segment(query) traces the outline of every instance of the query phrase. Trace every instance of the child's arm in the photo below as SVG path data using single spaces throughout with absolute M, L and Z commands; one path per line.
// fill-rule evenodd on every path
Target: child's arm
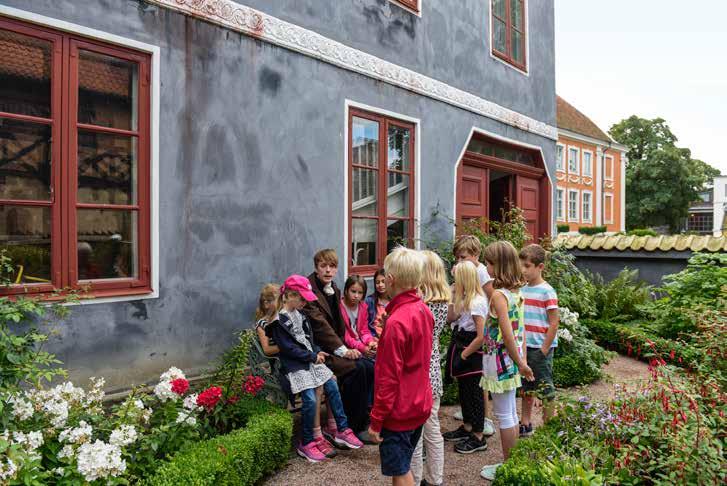
M 401 331 L 401 326 L 388 326 L 386 338 L 379 343 L 375 373 L 375 380 L 376 384 L 373 407 L 370 414 L 370 431 L 376 434 L 380 433 L 385 420 L 390 414 L 399 395 L 401 371 L 404 367 L 404 352 L 406 348 L 407 340 Z
M 492 279 L 485 283 L 482 287 L 482 288 L 488 300 L 491 299 L 494 292 L 493 280 Z
M 364 345 L 368 347 L 370 343 L 376 341 L 370 330 L 366 322 L 357 322 L 356 324 L 358 333 Z M 364 315 L 368 316 L 368 305 L 364 303 L 360 306 L 359 313 L 363 312 L 363 316 Z
M 298 361 L 315 363 L 318 359 L 317 353 L 309 351 L 301 346 L 291 337 L 289 333 L 282 329 L 280 324 L 276 324 L 272 330 L 273 338 L 278 345 L 281 355 L 287 358 L 294 359 Z
M 530 382 L 534 379 L 533 373 L 531 369 L 518 351 L 508 315 L 508 302 L 506 297 L 501 292 L 493 293 L 492 305 L 497 316 L 498 322 L 505 346 L 511 359 L 516 363 L 522 376 Z
M 258 338 L 264 353 L 267 356 L 272 356 L 277 355 L 280 351 L 278 345 L 271 345 L 269 338 L 266 334 L 264 328 L 260 326 L 256 326 L 256 330 Z
M 473 319 L 475 324 L 476 330 L 476 337 L 461 353 L 461 357 L 466 360 L 469 356 L 479 350 L 482 346 L 484 342 L 484 335 L 485 321 L 484 317 L 477 315 L 473 315 Z
M 558 329 L 559 325 L 559 311 L 557 307 L 546 310 L 547 313 L 549 325 L 541 350 L 544 355 L 547 355 L 554 340 L 557 334 Z
M 448 308 L 447 319 L 447 323 L 452 323 L 458 319 L 459 315 L 455 312 L 453 303 L 449 303 Z

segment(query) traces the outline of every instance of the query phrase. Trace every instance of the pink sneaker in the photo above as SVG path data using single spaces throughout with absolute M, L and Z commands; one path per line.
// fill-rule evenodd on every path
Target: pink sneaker
M 323 436 L 316 438 L 315 437 L 314 441 L 317 447 L 322 454 L 327 458 L 334 458 L 337 454 L 336 450 L 333 447 Z
M 347 447 L 351 449 L 355 449 L 362 448 L 363 444 L 356 436 L 350 428 L 340 431 L 335 435 L 334 440 L 337 445 L 343 446 Z
M 333 428 L 323 425 L 321 431 L 322 429 L 322 434 L 327 441 L 332 444 L 337 445 L 335 442 L 335 437 L 338 432 L 336 428 L 334 426 Z
M 326 456 L 319 450 L 316 444 L 315 440 L 305 445 L 299 444 L 297 448 L 297 454 L 306 459 L 312 463 L 316 463 L 321 462 L 326 460 Z

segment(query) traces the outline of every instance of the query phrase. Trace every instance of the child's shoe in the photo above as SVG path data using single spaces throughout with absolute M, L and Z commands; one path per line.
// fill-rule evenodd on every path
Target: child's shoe
M 336 445 L 335 441 L 335 437 L 338 432 L 337 428 L 333 427 L 328 427 L 324 425 L 321 427 L 321 431 L 324 438 L 330 443 L 334 445 Z
M 326 460 L 326 456 L 319 450 L 316 444 L 315 439 L 306 445 L 298 444 L 297 451 L 298 455 L 306 459 L 310 462 L 315 463 L 321 462 Z
M 453 417 L 455 420 L 462 421 L 463 419 L 463 414 L 461 408 L 454 413 Z
M 359 440 L 350 428 L 337 432 L 334 438 L 334 443 L 340 446 L 349 448 L 350 449 L 358 449 L 363 447 L 363 443 Z
M 326 456 L 326 458 L 332 458 L 336 456 L 337 452 L 329 442 L 328 440 L 321 436 L 314 439 L 314 441 L 320 452 Z
M 483 434 L 488 437 L 489 437 L 495 434 L 495 430 L 494 423 L 491 419 L 487 418 L 485 418 L 483 428 Z
M 464 426 L 462 425 L 457 429 L 453 431 L 447 432 L 442 434 L 445 441 L 454 442 L 462 441 L 467 439 L 471 436 L 471 432 L 465 430 Z
M 455 452 L 463 454 L 468 454 L 473 453 L 479 451 L 483 451 L 487 449 L 487 445 L 486 441 L 484 437 L 480 440 L 475 435 L 471 435 L 469 438 L 464 441 L 458 442 L 455 446 Z
M 519 427 L 519 436 L 522 438 L 529 437 L 533 435 L 533 429 L 532 424 L 524 425 L 526 424 L 520 424 Z

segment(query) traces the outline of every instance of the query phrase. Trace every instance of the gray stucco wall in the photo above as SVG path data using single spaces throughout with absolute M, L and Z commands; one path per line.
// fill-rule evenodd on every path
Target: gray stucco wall
M 608 282 L 614 279 L 625 268 L 639 271 L 639 279 L 655 286 L 660 286 L 665 275 L 677 273 L 686 268 L 688 259 L 692 256 L 692 252 L 671 251 L 667 252 L 599 251 L 580 251 L 570 251 L 576 258 L 575 264 L 578 268 L 599 274 Z
M 70 370 L 73 379 L 104 375 L 111 389 L 151 381 L 171 364 L 197 373 L 234 341 L 233 332 L 248 325 L 261 284 L 281 280 L 290 273 L 310 273 L 316 248 L 333 247 L 342 255 L 344 242 L 344 161 L 345 99 L 355 101 L 421 119 L 421 155 L 417 161 L 421 186 L 420 215 L 428 237 L 448 237 L 452 231 L 443 218 L 430 221 L 435 207 L 445 216 L 453 215 L 455 164 L 473 126 L 541 147 L 548 162 L 554 160 L 555 142 L 368 78 L 162 8 L 143 9 L 135 0 L 3 0 L 3 4 L 159 46 L 161 50 L 160 189 L 160 298 L 133 302 L 74 306 L 71 318 L 57 326 L 59 334 L 50 345 Z M 477 83 L 475 70 L 497 68 L 461 65 L 471 45 L 474 27 L 462 6 L 452 7 L 462 18 L 448 18 L 446 34 L 434 34 L 434 16 L 446 17 L 445 1 L 424 0 L 427 29 L 419 29 L 405 53 L 386 46 L 386 37 L 358 39 L 367 50 L 404 56 L 417 67 L 461 87 L 477 89 L 487 98 L 549 122 L 554 122 L 553 50 L 533 56 L 532 74 L 528 85 L 513 84 L 506 90 L 510 74 L 495 75 L 497 82 Z M 325 2 L 340 19 L 326 22 L 328 35 L 352 35 L 359 23 L 374 33 L 381 25 L 365 21 L 364 8 L 382 8 L 382 1 Z M 283 16 L 324 15 L 317 0 L 270 2 L 269 12 Z M 552 1 L 546 1 L 548 8 L 543 7 L 543 45 L 552 45 Z M 488 2 L 463 1 L 474 13 L 475 5 Z M 446 57 L 444 51 L 453 53 L 449 61 L 434 58 Z M 343 4 L 355 13 L 343 15 Z M 248 2 L 264 8 L 268 2 Z

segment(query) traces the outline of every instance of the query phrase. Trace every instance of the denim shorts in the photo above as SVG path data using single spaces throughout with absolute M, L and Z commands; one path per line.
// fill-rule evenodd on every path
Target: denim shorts
M 543 399 L 550 399 L 554 398 L 555 390 L 553 383 L 553 360 L 554 348 L 551 348 L 546 357 L 539 348 L 533 348 L 527 347 L 527 364 L 532 369 L 535 380 L 531 381 L 522 380 L 522 388 L 524 392 L 534 394 Z
M 414 430 L 401 432 L 382 429 L 381 434 L 383 441 L 379 445 L 379 449 L 381 461 L 381 471 L 384 476 L 401 476 L 406 474 L 410 471 L 412 455 L 421 436 L 422 430 L 422 426 Z

